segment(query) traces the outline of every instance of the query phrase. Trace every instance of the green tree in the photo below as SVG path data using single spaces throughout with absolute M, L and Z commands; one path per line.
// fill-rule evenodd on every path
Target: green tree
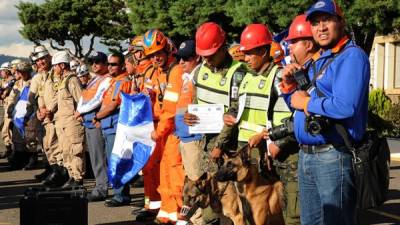
M 121 48 L 119 41 L 127 38 L 131 35 L 128 17 L 126 11 L 125 2 L 121 0 L 48 0 L 41 5 L 29 2 L 20 2 L 17 6 L 19 18 L 23 25 L 20 32 L 23 37 L 35 43 L 39 43 L 42 41 L 48 41 L 53 49 L 61 49 L 54 44 L 56 43 L 60 46 L 65 46 L 66 41 L 71 41 L 74 47 L 73 55 L 80 57 L 89 55 L 92 51 L 95 38 L 100 38 L 103 43 Z M 82 39 L 89 36 L 90 40 L 89 48 L 87 52 L 83 53 Z
M 179 42 L 188 37 L 193 37 L 197 26 L 208 20 L 211 15 L 224 12 L 223 8 L 226 0 L 217 0 L 213 1 L 205 0 L 194 1 L 180 0 L 171 1 L 167 0 L 141 1 L 142 0 L 127 0 L 130 11 L 129 18 L 132 25 L 133 31 L 136 35 L 144 34 L 148 29 L 156 28 L 162 31 L 174 40 Z
M 297 15 L 303 13 L 313 4 L 314 0 L 201 0 L 197 1 L 177 0 L 173 1 L 165 0 L 156 0 L 151 3 L 138 0 L 128 0 L 128 5 L 131 10 L 130 20 L 135 34 L 141 34 L 151 28 L 158 28 L 162 30 L 175 40 L 193 36 L 198 25 L 208 20 L 213 19 L 223 24 L 231 39 L 238 40 L 241 31 L 247 24 L 256 22 L 268 24 L 271 30 L 276 33 L 288 28 L 293 18 Z M 395 32 L 399 32 L 400 24 L 400 5 L 397 0 L 337 0 L 338 4 L 343 8 L 348 32 L 353 38 L 368 54 L 371 50 L 373 39 L 376 34 L 387 34 Z

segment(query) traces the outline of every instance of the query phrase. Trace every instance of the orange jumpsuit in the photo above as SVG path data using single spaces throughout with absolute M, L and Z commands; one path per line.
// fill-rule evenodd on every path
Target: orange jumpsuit
M 156 132 L 158 136 L 168 137 L 167 138 L 160 164 L 160 185 L 157 189 L 161 196 L 161 207 L 157 216 L 158 220 L 164 223 L 171 222 L 176 222 L 182 205 L 182 192 L 185 174 L 183 169 L 182 160 L 179 151 L 179 147 L 180 139 L 173 134 L 175 127 L 175 121 L 174 121 L 176 110 L 176 105 L 178 101 L 180 92 L 182 85 L 182 76 L 183 72 L 181 66 L 177 65 L 171 69 L 168 80 L 168 84 L 163 99 L 162 112 L 160 116 L 160 120 Z
M 155 148 L 153 152 L 148 161 L 142 170 L 143 174 L 144 184 L 145 209 L 154 210 L 159 209 L 161 205 L 161 197 L 157 190 L 160 183 L 160 165 L 162 154 L 165 144 L 166 140 L 166 136 L 160 136 L 159 140 L 157 140 Z M 161 124 L 161 127 L 158 126 L 160 119 L 162 104 L 157 97 L 161 94 L 163 94 L 167 85 L 167 74 L 163 71 L 159 69 L 152 67 L 146 71 L 144 83 L 144 92 L 148 92 L 152 101 L 153 107 L 153 113 L 154 125 L 156 130 L 165 130 L 161 133 L 166 133 L 166 127 Z

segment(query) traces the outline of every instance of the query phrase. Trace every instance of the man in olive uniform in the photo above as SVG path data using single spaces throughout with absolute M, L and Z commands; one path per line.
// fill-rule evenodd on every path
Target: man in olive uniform
M 193 98 L 193 102 L 199 104 L 223 104 L 225 112 L 231 105 L 237 104 L 238 96 L 238 89 L 243 78 L 247 74 L 247 70 L 241 62 L 234 61 L 227 51 L 225 33 L 221 27 L 215 23 L 211 22 L 203 23 L 197 30 L 196 35 L 196 53 L 202 57 L 204 62 L 200 67 L 198 74 L 194 75 L 196 97 Z M 214 134 L 204 134 L 202 141 L 191 147 L 194 148 L 201 148 L 209 154 L 209 158 L 214 162 L 222 156 L 223 151 L 228 152 L 236 149 L 237 141 L 236 135 L 237 135 L 233 127 L 225 127 L 220 133 Z M 217 165 L 205 159 L 200 161 L 200 169 L 204 172 L 216 173 Z M 217 215 L 211 212 L 209 207 L 202 211 L 202 217 L 205 224 L 213 223 L 218 219 Z M 184 118 L 184 122 L 190 126 L 194 125 L 198 120 L 197 116 L 189 113 L 185 113 Z M 232 196 L 237 194 L 236 190 L 233 185 L 224 185 L 226 195 Z M 222 217 L 221 224 L 226 218 Z M 192 151 L 186 148 L 185 151 Z M 193 149 L 193 153 L 197 150 Z
M 246 99 L 243 112 L 238 122 L 239 132 L 238 139 L 240 148 L 248 144 L 251 148 L 251 158 L 256 160 L 251 161 L 254 166 L 259 165 L 261 173 L 268 172 L 265 170 L 271 170 L 266 158 L 267 152 L 275 159 L 274 163 L 277 171 L 285 186 L 285 197 L 284 218 L 286 224 L 300 224 L 300 212 L 297 187 L 297 181 L 292 187 L 292 178 L 287 177 L 286 168 L 290 169 L 294 167 L 296 173 L 298 151 L 299 149 L 296 142 L 293 137 L 283 137 L 274 142 L 269 141 L 266 143 L 263 139 L 265 129 L 278 126 L 282 124 L 282 119 L 289 118 L 291 113 L 284 100 L 280 95 L 279 83 L 282 67 L 274 63 L 270 55 L 270 51 L 272 43 L 272 36 L 267 26 L 263 24 L 249 24 L 242 33 L 240 44 L 245 56 L 245 60 L 249 68 L 255 73 L 244 78 L 239 89 L 239 96 L 245 95 Z M 234 125 L 236 118 L 228 114 L 224 118 L 227 125 Z M 231 111 L 238 111 L 237 107 Z
M 61 83 L 58 87 L 57 100 L 58 105 L 57 120 L 56 119 L 57 137 L 63 137 L 59 139 L 59 148 L 61 148 L 63 157 L 63 163 L 68 172 L 70 179 L 62 186 L 65 188 L 81 185 L 83 184 L 83 177 L 85 172 L 84 157 L 84 128 L 79 121 L 75 119 L 74 114 L 75 113 L 77 104 L 81 96 L 81 87 L 78 79 L 75 73 L 70 70 L 70 64 L 71 59 L 69 55 L 66 51 L 59 51 L 53 55 L 52 62 L 55 75 L 60 75 Z

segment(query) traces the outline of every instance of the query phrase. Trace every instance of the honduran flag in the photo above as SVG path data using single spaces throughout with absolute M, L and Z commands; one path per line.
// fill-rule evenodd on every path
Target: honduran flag
M 109 181 L 114 188 L 119 188 L 131 180 L 143 167 L 147 162 L 151 155 L 155 147 L 155 143 L 151 138 L 151 133 L 154 129 L 151 102 L 149 96 L 142 94 L 129 95 L 127 94 L 121 93 L 122 101 L 120 108 L 118 123 L 114 145 L 109 161 L 108 172 Z
M 281 46 L 284 52 L 284 60 L 281 61 L 281 62 L 284 66 L 288 64 L 290 64 L 290 58 L 289 45 L 285 40 L 285 39 L 288 35 L 289 29 L 284 29 L 284 30 L 274 36 L 273 39 L 274 41 L 279 43 Z
M 13 111 L 13 118 L 12 118 L 14 126 L 15 126 L 22 137 L 26 136 L 25 135 L 24 119 L 26 115 L 27 111 L 26 107 L 27 107 L 28 102 L 29 86 L 25 86 L 21 92 L 18 100 Z

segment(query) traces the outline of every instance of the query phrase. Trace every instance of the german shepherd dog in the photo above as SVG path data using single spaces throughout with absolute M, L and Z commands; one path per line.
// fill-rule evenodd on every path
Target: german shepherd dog
M 206 173 L 197 181 L 191 181 L 188 179 L 185 180 L 184 191 L 184 205 L 190 206 L 192 213 L 199 207 L 204 209 L 210 206 L 214 213 L 223 215 L 231 219 L 234 225 L 245 225 L 245 220 L 243 212 L 241 211 L 242 207 L 237 190 L 234 185 L 232 181 L 224 182 L 218 182 L 210 173 Z
M 283 183 L 279 181 L 277 177 L 271 173 L 268 173 L 265 177 L 260 174 L 258 168 L 258 163 L 252 164 L 250 158 L 250 149 L 247 144 L 245 147 L 241 149 L 234 155 L 229 158 L 225 158 L 223 166 L 218 171 L 215 175 L 216 179 L 221 182 L 226 181 L 235 181 L 237 184 L 237 189 L 242 201 L 242 207 L 246 217 L 252 225 L 276 225 L 285 224 L 282 213 L 283 204 Z

